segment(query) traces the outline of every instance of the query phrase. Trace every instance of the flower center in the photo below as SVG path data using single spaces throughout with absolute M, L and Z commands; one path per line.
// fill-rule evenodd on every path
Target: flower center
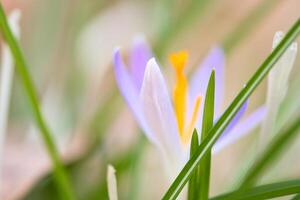
M 197 97 L 194 105 L 193 110 L 192 116 L 189 123 L 187 122 L 186 117 L 186 109 L 187 111 L 186 105 L 188 89 L 188 83 L 184 71 L 188 57 L 188 53 L 185 51 L 180 51 L 180 52 L 169 55 L 169 60 L 175 71 L 176 75 L 176 79 L 174 88 L 173 93 L 173 100 L 175 111 L 181 142 L 185 145 L 189 143 L 197 120 L 200 107 L 201 100 L 201 96 Z

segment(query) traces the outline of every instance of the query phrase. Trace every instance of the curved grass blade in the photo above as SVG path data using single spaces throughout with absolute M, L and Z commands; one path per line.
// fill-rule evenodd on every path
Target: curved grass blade
M 245 191 L 244 193 L 240 193 L 239 190 L 234 191 L 229 193 L 217 196 L 210 199 L 211 200 L 251 200 L 253 199 L 258 200 L 267 199 L 285 196 L 294 194 L 298 194 L 300 190 L 300 180 L 291 180 L 289 181 L 281 182 L 254 187 L 246 190 Z
M 268 73 L 281 56 L 290 45 L 296 38 L 300 32 L 300 20 L 299 18 L 280 43 L 272 52 L 263 63 L 247 83 L 244 88 L 240 91 L 238 95 L 233 101 L 220 118 L 210 131 L 208 136 L 200 145 L 197 149 L 194 155 L 186 164 L 175 180 L 170 187 L 163 197 L 164 200 L 171 199 L 175 199 L 189 179 L 192 173 L 197 167 L 199 163 L 203 157 L 212 147 L 221 135 L 222 133 L 234 117 L 238 111 L 245 102 Z
M 14 36 L 13 35 L 11 30 L 9 26 L 1 3 L 0 4 L 0 25 L 1 31 L 14 57 L 16 65 L 16 69 L 21 78 L 22 83 L 26 92 L 37 124 L 40 130 L 42 138 L 48 151 L 50 157 L 54 168 L 55 176 L 57 183 L 59 189 L 60 189 L 62 197 L 65 199 L 74 199 L 70 184 L 66 173 L 64 169 L 57 150 L 53 141 L 50 133 L 42 116 L 39 105 L 37 95 L 35 90 L 31 79 L 27 70 L 28 68 L 22 53 Z
M 246 188 L 252 187 L 258 179 L 267 168 L 279 155 L 285 148 L 289 143 L 300 131 L 300 114 L 299 116 L 288 128 L 284 127 L 280 133 L 278 134 L 260 157 L 249 170 L 242 182 L 240 187 L 240 191 Z
M 205 140 L 210 132 L 208 131 L 212 128 L 213 124 L 214 114 L 214 106 L 215 84 L 215 73 L 216 72 L 212 71 L 206 92 L 205 102 L 204 105 L 203 120 L 202 124 L 201 141 L 202 142 Z M 207 200 L 209 196 L 210 173 L 211 163 L 211 151 L 209 150 L 200 162 L 199 181 L 199 199 L 202 200 Z
M 199 167 L 192 175 L 192 176 L 189 182 L 188 189 L 188 200 L 194 200 L 198 199 L 198 183 Z M 199 143 L 198 134 L 196 129 L 194 129 L 194 130 L 191 141 L 190 150 L 190 157 L 192 157 L 195 152 L 195 151 L 199 145 Z
M 300 200 L 300 193 L 296 195 L 290 200 Z

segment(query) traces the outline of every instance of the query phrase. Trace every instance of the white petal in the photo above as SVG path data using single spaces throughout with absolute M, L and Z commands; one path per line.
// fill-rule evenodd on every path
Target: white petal
M 266 142 L 270 136 L 270 133 L 274 132 L 275 123 L 280 105 L 284 98 L 288 89 L 288 82 L 291 71 L 296 57 L 297 51 L 297 43 L 294 42 L 286 51 L 278 61 L 270 72 L 268 78 L 268 87 L 266 104 L 267 108 L 267 114 L 266 118 L 263 123 L 261 133 L 261 140 L 262 146 Z M 274 37 L 273 44 L 273 50 L 279 43 L 283 37 L 283 32 L 277 32 Z
M 181 154 L 179 137 L 177 124 L 173 108 L 171 102 L 170 97 L 168 93 L 165 81 L 157 64 L 154 58 L 149 60 L 146 68 L 140 96 L 142 106 L 146 122 L 154 135 L 155 135 L 168 157 L 172 160 L 180 160 Z
M 156 139 L 150 132 L 144 119 L 143 112 L 140 103 L 139 96 L 139 92 L 135 86 L 133 81 L 129 74 L 121 57 L 119 49 L 116 49 L 115 53 L 114 54 L 114 69 L 116 81 L 120 91 L 125 100 L 132 111 L 138 123 L 143 130 L 144 132 L 151 142 L 156 143 Z
M 110 200 L 118 200 L 117 187 L 117 182 L 115 174 L 116 171 L 113 166 L 109 165 L 108 164 L 107 173 L 107 181 L 108 191 L 108 195 Z
M 18 39 L 20 38 L 20 27 L 19 23 L 21 16 L 21 11 L 18 9 L 16 9 L 12 11 L 10 15 L 8 20 L 9 22 L 10 27 L 15 37 Z

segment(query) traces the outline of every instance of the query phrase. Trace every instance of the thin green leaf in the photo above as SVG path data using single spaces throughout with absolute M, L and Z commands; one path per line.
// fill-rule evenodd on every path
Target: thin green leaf
M 192 176 L 189 182 L 188 189 L 188 200 L 192 200 L 197 199 L 198 189 L 198 175 L 199 170 L 195 170 L 197 171 L 193 172 Z M 199 145 L 199 143 L 198 134 L 196 129 L 194 129 L 194 130 L 191 141 L 190 150 L 190 157 L 192 157 L 195 152 L 195 151 Z
M 59 155 L 52 138 L 41 113 L 36 92 L 29 74 L 27 70 L 28 68 L 20 48 L 9 26 L 1 2 L 0 5 L 0 25 L 1 31 L 14 57 L 16 65 L 16 69 L 21 78 L 22 83 L 26 92 L 37 124 L 40 130 L 41 135 L 47 149 L 53 165 L 58 188 L 60 189 L 61 194 L 64 199 L 74 199 L 74 198 L 68 178 L 61 161 L 59 158 Z
M 292 124 L 288 127 L 284 127 L 280 133 L 278 134 L 260 157 L 249 170 L 242 182 L 240 188 L 242 190 L 246 188 L 252 187 L 258 179 L 267 168 L 280 154 L 294 137 L 299 133 L 300 127 L 300 116 L 295 120 L 294 120 Z
M 291 180 L 289 181 L 281 182 L 270 184 L 263 185 L 255 187 L 245 190 L 245 192 L 240 194 L 239 190 L 238 190 L 228 193 L 211 198 L 210 200 L 253 200 L 251 199 L 260 200 L 267 199 L 285 196 L 299 193 L 300 189 L 300 180 Z
M 300 200 L 300 193 L 296 195 L 290 200 Z
M 163 199 L 176 199 L 176 198 L 189 179 L 192 173 L 197 167 L 203 157 L 212 147 L 221 135 L 222 133 L 237 113 L 241 107 L 261 82 L 272 68 L 273 66 L 278 60 L 285 51 L 296 38 L 300 32 L 300 18 L 296 22 L 280 43 L 272 52 L 263 63 L 256 72 L 251 78 L 219 119 L 210 131 L 208 136 L 200 145 L 197 149 L 194 155 L 186 164 L 180 173 L 170 187 L 163 197 Z
M 206 92 L 203 115 L 202 129 L 201 136 L 201 142 L 203 142 L 207 137 L 209 133 L 209 130 L 213 127 L 214 111 L 214 106 L 215 84 L 215 71 L 213 70 L 210 77 Z M 209 150 L 203 158 L 200 163 L 199 184 L 199 199 L 202 200 L 207 200 L 209 196 L 210 173 L 211 161 L 211 151 Z

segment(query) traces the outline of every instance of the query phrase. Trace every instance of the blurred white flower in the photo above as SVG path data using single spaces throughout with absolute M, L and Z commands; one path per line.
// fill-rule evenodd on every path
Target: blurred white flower
M 124 47 L 130 47 L 132 41 L 128 38 L 133 38 L 138 33 L 150 30 L 149 23 L 149 19 L 147 15 L 149 8 L 143 4 L 135 2 L 122 2 L 121 2 L 101 12 L 99 16 L 95 17 L 86 27 L 79 38 L 78 45 L 78 56 L 80 65 L 84 68 L 88 75 L 95 75 L 99 78 L 105 73 L 111 61 L 111 55 L 116 45 L 121 45 Z
M 83 30 L 78 39 L 77 46 L 78 63 L 83 77 L 87 80 L 85 94 L 83 94 L 84 100 L 82 108 L 81 123 L 83 123 L 92 116 L 103 98 L 103 89 L 101 90 L 100 85 L 104 84 L 108 87 L 113 84 L 105 83 L 103 80 L 105 75 L 109 70 L 111 66 L 111 55 L 116 45 L 121 45 L 127 49 L 131 48 L 131 38 L 134 38 L 137 34 L 144 33 L 151 34 L 150 30 L 152 31 L 149 20 L 151 6 L 147 6 L 148 3 L 143 2 L 119 1 L 111 5 L 100 13 L 89 22 Z
M 13 80 L 14 72 L 14 61 L 9 48 L 5 43 L 3 46 L 1 60 L 1 64 L 0 95 L 0 157 L 2 157 L 2 147 L 5 139 L 7 123 L 7 120 L 9 112 L 9 108 L 11 92 Z M 11 13 L 8 18 L 10 27 L 13 33 L 18 40 L 20 37 L 20 30 L 19 23 L 21 15 L 21 11 L 17 9 L 16 9 L 11 12 Z
M 288 90 L 289 82 L 289 77 L 291 73 L 293 67 L 297 52 L 297 44 L 295 41 L 286 51 L 283 55 L 278 61 L 270 72 L 268 76 L 268 87 L 266 103 L 267 115 L 262 125 L 261 134 L 261 146 L 267 143 L 274 132 L 275 124 L 278 113 L 280 106 L 284 99 Z M 284 35 L 282 32 L 277 32 L 274 37 L 272 47 L 273 49 L 279 44 L 282 39 Z

